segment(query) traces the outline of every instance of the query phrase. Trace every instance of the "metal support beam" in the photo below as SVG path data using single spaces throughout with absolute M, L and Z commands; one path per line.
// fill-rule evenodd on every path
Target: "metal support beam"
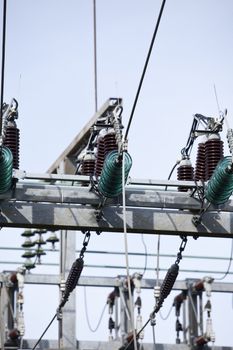
M 89 136 L 90 138 L 91 129 L 96 122 L 100 118 L 110 111 L 117 105 L 122 103 L 122 98 L 109 98 L 84 127 L 81 131 L 74 139 L 58 158 L 50 167 L 47 172 L 50 173 L 60 173 L 75 174 L 76 169 L 74 165 L 75 161 L 77 157 L 86 146 L 88 142 Z M 59 169 L 62 167 L 64 169 Z M 73 166 L 70 165 L 73 164 Z
M 114 206 L 104 208 L 102 218 L 98 221 L 96 218 L 96 209 L 89 205 L 84 205 L 49 203 L 2 202 L 1 207 L 0 226 L 5 227 L 18 227 L 37 228 L 41 227 L 49 229 L 88 230 L 94 231 L 119 232 L 123 232 L 123 217 L 122 208 Z M 127 229 L 129 233 L 140 233 L 172 235 L 186 235 L 208 237 L 218 237 L 233 238 L 233 213 L 227 212 L 207 212 L 204 216 L 201 224 L 196 227 L 192 222 L 193 214 L 187 211 L 166 210 L 147 208 L 127 208 L 126 213 Z
M 77 350 L 85 350 L 90 349 L 95 350 L 99 349 L 104 350 L 118 350 L 121 345 L 122 344 L 118 341 L 107 342 L 91 341 L 78 341 L 77 346 L 72 349 Z M 190 347 L 186 344 L 156 344 L 156 348 L 160 350 L 190 350 Z M 41 349 L 51 349 L 58 350 L 57 347 L 57 342 L 55 341 L 45 339 L 41 341 Z M 36 340 L 24 340 L 24 344 L 23 348 L 26 350 L 27 349 L 31 349 L 35 343 Z M 154 348 L 154 344 L 143 343 L 143 349 L 146 350 L 153 350 Z M 214 350 L 233 350 L 233 347 L 226 347 L 214 346 Z
M 76 294 L 72 292 L 67 303 L 62 310 L 62 317 L 59 323 L 59 340 L 60 348 L 72 348 L 76 346 Z M 62 281 L 65 282 L 66 280 L 72 265 L 75 260 L 76 237 L 75 234 L 69 234 L 64 229 L 61 233 L 61 243 L 60 272 Z
M 79 286 L 102 287 L 118 287 L 122 284 L 122 280 L 125 276 L 113 278 L 114 277 L 92 276 L 81 276 L 78 283 Z M 60 285 L 60 277 L 57 275 L 47 274 L 25 274 L 25 284 L 31 284 L 54 285 Z M 212 287 L 212 291 L 214 292 L 229 293 L 233 293 L 233 283 L 223 282 L 213 282 Z M 146 289 L 153 289 L 155 284 L 155 279 L 141 279 L 141 288 Z M 184 291 L 188 290 L 187 285 L 187 280 L 178 280 L 174 283 L 173 290 L 184 290 Z M 4 274 L 0 274 L 0 284 L 4 278 Z M 159 284 L 162 285 L 162 280 L 159 280 Z M 197 281 L 194 278 L 193 281 Z

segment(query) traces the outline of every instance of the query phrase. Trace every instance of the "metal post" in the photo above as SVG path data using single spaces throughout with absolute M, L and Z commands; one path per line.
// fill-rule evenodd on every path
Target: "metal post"
M 125 338 L 132 330 L 131 316 L 132 317 L 134 316 L 130 314 L 131 307 L 130 304 L 129 291 L 127 287 L 127 280 L 123 278 L 122 283 L 123 284 L 119 287 L 120 295 L 120 315 L 121 335 L 122 341 L 124 344 Z M 133 290 L 132 293 L 133 295 Z
M 200 334 L 203 334 L 204 333 L 203 324 L 203 302 L 202 298 L 203 299 L 202 297 L 203 295 L 201 291 L 199 294 L 199 322 L 200 330 Z
M 0 345 L 2 350 L 4 350 L 5 336 L 5 327 L 3 317 L 4 304 L 3 301 L 3 291 L 2 284 L 0 284 Z
M 75 291 L 69 296 L 69 300 L 62 310 L 62 317 L 59 323 L 59 348 L 76 348 L 76 296 Z M 63 284 L 67 277 L 71 267 L 75 259 L 76 238 L 75 233 L 65 230 L 61 232 L 61 242 L 60 265 L 61 285 Z
M 115 340 L 118 340 L 119 339 L 118 332 L 118 328 L 119 330 L 118 325 L 119 322 L 118 317 L 118 311 L 119 311 L 118 309 L 119 305 L 118 301 L 118 297 L 116 297 L 115 300 Z
M 184 300 L 183 303 L 183 343 L 186 344 L 187 344 L 187 329 L 186 314 L 186 308 L 187 300 Z
M 198 317 L 197 298 L 197 293 L 192 293 L 190 289 L 189 291 L 188 296 L 188 311 L 189 329 L 189 343 L 190 345 L 194 345 L 194 340 L 198 335 Z

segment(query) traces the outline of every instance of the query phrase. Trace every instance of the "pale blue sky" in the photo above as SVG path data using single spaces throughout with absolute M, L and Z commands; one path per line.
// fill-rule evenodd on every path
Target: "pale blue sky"
M 12 96 L 19 100 L 19 118 L 18 125 L 21 131 L 21 151 L 20 168 L 29 172 L 44 173 L 91 117 L 94 113 L 93 40 L 92 0 L 8 0 L 5 93 L 5 101 L 9 102 Z M 227 108 L 229 121 L 232 127 L 233 101 L 233 0 L 167 0 L 162 20 L 129 135 L 129 151 L 133 159 L 132 177 L 143 178 L 166 179 L 174 163 L 180 156 L 180 149 L 185 145 L 191 127 L 193 114 L 200 113 L 209 116 L 217 116 L 217 110 L 213 85 L 216 85 L 221 108 Z M 160 1 L 146 0 L 96 0 L 97 8 L 98 99 L 100 107 L 109 97 L 122 97 L 124 106 L 123 122 L 126 126 L 160 7 Z M 230 295 L 215 295 L 216 301 L 213 305 L 214 326 L 216 333 L 216 345 L 233 345 L 230 327 L 233 320 L 233 313 Z M 224 255 L 229 256 L 231 240 L 222 239 L 201 239 L 194 241 L 190 239 L 186 254 Z M 174 316 L 167 327 L 160 319 L 156 333 L 156 337 L 159 342 L 173 342 L 175 338 L 174 325 Z M 163 253 L 176 253 L 180 242 L 178 238 L 162 238 L 161 248 Z M 105 234 L 100 237 L 95 237 L 90 248 L 110 249 L 112 236 Z M 129 238 L 131 250 L 142 251 L 143 247 L 139 236 Z M 31 337 L 39 336 L 40 332 L 30 321 L 30 326 L 26 324 L 26 336 Z M 91 337 L 84 322 L 78 329 L 83 340 Z M 95 339 L 107 339 L 107 327 L 105 323 L 98 334 L 94 335 Z M 52 316 L 54 311 L 53 307 L 40 324 L 41 331 Z M 182 267 L 200 268 L 200 262 L 192 263 L 182 260 Z M 145 237 L 153 253 L 156 247 L 157 236 L 152 239 Z M 207 266 L 213 270 L 220 269 L 225 270 L 227 266 L 226 262 L 220 266 L 216 264 Z M 0 236 L 0 244 L 8 244 L 4 229 Z M 30 307 L 25 306 L 25 316 L 34 314 L 30 303 Z M 151 330 L 147 330 L 146 341 L 152 341 Z M 227 316 L 221 305 L 224 297 L 226 301 Z M 55 325 L 47 336 L 56 337 Z M 119 250 L 123 250 L 123 241 L 119 234 Z M 164 314 L 171 304 L 172 298 L 164 307 Z M 149 304 L 144 317 L 145 321 L 151 309 Z M 168 261 L 163 265 L 169 267 L 172 261 Z M 170 326 L 169 336 L 164 330 Z M 188 277 L 182 273 L 181 278 Z M 79 243 L 83 239 L 78 236 Z M 225 143 L 226 155 L 228 150 Z M 225 281 L 231 281 L 230 277 Z

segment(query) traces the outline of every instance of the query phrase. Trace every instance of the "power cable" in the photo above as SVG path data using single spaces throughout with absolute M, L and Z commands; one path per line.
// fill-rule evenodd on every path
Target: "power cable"
M 84 299 L 85 313 L 88 326 L 89 330 L 94 333 L 97 331 L 102 321 L 104 313 L 106 309 L 107 305 L 107 303 L 106 302 L 102 311 L 99 319 L 95 328 L 94 328 L 91 326 L 89 317 L 88 313 L 87 300 L 86 288 L 84 285 Z
M 93 19 L 94 37 L 94 78 L 95 96 L 95 112 L 97 112 L 98 106 L 97 83 L 97 43 L 96 26 L 96 0 L 93 0 Z
M 7 0 L 4 0 L 3 5 L 3 14 L 2 37 L 2 53 L 1 72 L 1 94 L 0 107 L 1 111 L 0 118 L 0 136 L 2 133 L 2 128 L 3 114 L 3 110 L 4 92 L 4 87 L 5 69 L 5 55 L 6 37 L 6 23 L 7 5 Z
M 128 133 L 131 125 L 135 110 L 138 100 L 140 92 L 143 82 L 144 78 L 147 68 L 155 40 L 159 26 L 166 0 L 163 0 L 160 10 L 157 20 L 153 35 L 149 49 L 146 59 L 141 77 L 136 94 L 132 109 L 128 123 L 125 134 L 125 140 L 127 140 Z
M 173 304 L 172 304 L 166 316 L 163 316 L 161 311 L 160 309 L 159 314 L 162 320 L 166 321 L 169 317 L 173 308 Z
M 31 349 L 34 350 L 35 350 L 36 347 L 40 342 L 47 331 L 57 316 L 57 312 L 53 317 L 52 319 L 44 331 L 40 337 L 37 341 L 33 348 Z
M 144 269 L 142 275 L 143 277 L 147 269 L 148 253 L 147 247 L 144 239 L 143 234 L 141 234 L 141 239 L 144 247 L 145 255 L 144 253 L 145 258 L 145 262 Z
M 137 342 L 135 329 L 134 324 L 134 307 L 132 297 L 131 283 L 129 271 L 128 247 L 127 233 L 126 216 L 126 204 L 125 183 L 125 152 L 123 152 L 122 161 L 122 194 L 123 214 L 123 224 L 124 238 L 125 256 L 126 266 L 127 280 L 129 299 L 130 305 L 131 317 L 130 317 L 133 335 L 134 348 L 137 349 Z
M 149 323 L 151 320 L 151 318 L 149 318 L 143 326 L 136 334 L 136 338 L 140 337 L 139 336 L 143 331 Z M 131 340 L 126 346 L 124 350 L 127 350 L 129 348 L 133 341 L 133 339 L 131 339 Z M 137 350 L 137 347 L 136 348 Z
M 156 272 L 156 285 L 158 288 L 159 284 L 159 267 L 160 251 L 160 235 L 158 235 L 157 248 L 157 257 Z
M 177 254 L 177 258 L 174 264 L 169 268 L 161 286 L 161 290 L 159 298 L 157 301 L 149 318 L 142 328 L 137 332 L 136 337 L 136 339 L 139 335 L 149 323 L 151 321 L 152 323 L 156 313 L 158 313 L 163 304 L 164 301 L 170 293 L 172 289 L 178 275 L 179 271 L 179 264 L 182 259 L 182 254 L 185 249 L 187 242 L 187 237 L 185 236 L 181 236 L 182 240 Z M 131 340 L 124 350 L 128 349 L 132 342 L 132 340 Z
M 233 258 L 233 240 L 232 238 L 231 245 L 231 251 L 228 265 L 227 269 L 223 276 L 219 278 L 216 278 L 214 279 L 219 281 L 225 279 L 225 277 L 229 274 Z

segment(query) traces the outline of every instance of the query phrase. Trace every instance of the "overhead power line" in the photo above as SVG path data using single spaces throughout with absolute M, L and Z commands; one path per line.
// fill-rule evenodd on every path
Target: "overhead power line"
M 7 0 L 4 0 L 3 5 L 3 9 L 2 28 L 2 53 L 1 72 L 1 97 L 0 104 L 1 102 L 0 109 L 0 136 L 2 133 L 2 126 L 3 110 L 4 92 L 4 86 L 5 68 L 5 53 L 6 35 L 6 22 L 7 4 Z
M 127 140 L 129 130 L 131 125 L 135 110 L 138 100 L 140 92 L 143 82 L 144 78 L 147 68 L 151 54 L 155 40 L 158 30 L 161 19 L 166 1 L 167 0 L 163 0 L 160 10 L 157 20 L 153 35 L 149 49 L 144 66 L 140 81 L 138 87 L 137 91 L 133 105 L 129 120 L 126 130 L 125 135 L 125 139 Z
M 98 98 L 97 81 L 97 42 L 96 25 L 96 0 L 93 0 L 93 17 L 94 39 L 94 80 L 95 98 L 95 112 L 97 112 L 98 106 Z

